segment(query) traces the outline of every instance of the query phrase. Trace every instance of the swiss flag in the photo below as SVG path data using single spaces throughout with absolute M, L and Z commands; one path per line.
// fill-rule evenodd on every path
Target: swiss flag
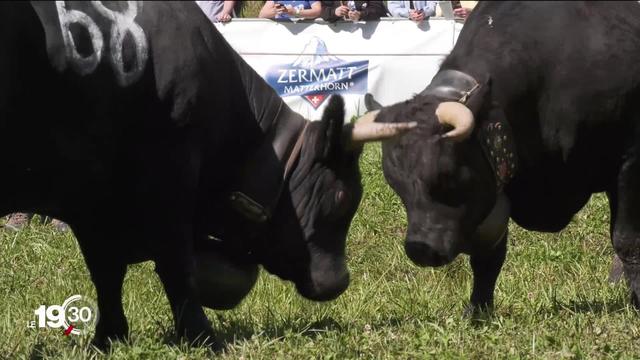
M 316 95 L 304 95 L 303 98 L 309 102 L 313 107 L 315 109 L 317 109 L 324 101 L 326 97 L 326 95 L 318 94 L 314 94 Z

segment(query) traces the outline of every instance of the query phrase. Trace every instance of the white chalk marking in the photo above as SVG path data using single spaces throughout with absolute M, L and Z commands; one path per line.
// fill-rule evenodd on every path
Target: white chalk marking
M 138 12 L 138 4 L 141 8 L 143 4 L 136 1 L 127 1 L 128 7 L 123 13 L 107 9 L 100 1 L 91 1 L 98 12 L 112 22 L 110 38 L 110 46 L 111 62 L 119 83 L 122 86 L 127 86 L 138 80 L 144 71 L 148 55 L 147 39 L 143 30 L 134 20 Z M 123 58 L 122 54 L 123 50 L 123 43 L 127 32 L 132 36 L 135 44 L 136 60 L 135 67 L 128 72 L 125 72 Z
M 144 31 L 134 20 L 142 6 L 142 2 L 134 1 L 127 1 L 127 9 L 123 12 L 113 11 L 105 7 L 100 0 L 90 2 L 98 12 L 112 23 L 110 33 L 110 41 L 109 48 L 111 65 L 115 73 L 118 84 L 123 87 L 130 85 L 139 79 L 144 72 L 148 58 L 148 42 Z M 90 74 L 96 69 L 102 58 L 104 43 L 104 38 L 98 26 L 86 13 L 76 10 L 67 9 L 65 1 L 56 1 L 56 6 L 62 33 L 67 61 L 75 71 L 82 75 Z M 92 44 L 93 54 L 83 58 L 78 52 L 70 30 L 70 25 L 76 23 L 87 28 Z M 135 65 L 128 73 L 124 68 L 123 49 L 124 38 L 128 32 L 134 41 L 136 58 Z
M 62 36 L 66 51 L 66 57 L 72 68 L 81 75 L 86 75 L 92 73 L 98 65 L 101 59 L 103 47 L 103 37 L 96 23 L 86 14 L 80 11 L 67 9 L 64 1 L 56 1 L 56 6 L 62 33 Z M 82 25 L 88 30 L 92 44 L 93 50 L 92 54 L 86 57 L 82 57 L 78 52 L 70 30 L 70 24 L 75 23 Z

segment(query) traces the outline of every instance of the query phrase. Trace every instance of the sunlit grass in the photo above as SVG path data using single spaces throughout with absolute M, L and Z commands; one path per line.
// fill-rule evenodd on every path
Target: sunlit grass
M 384 181 L 380 168 L 380 146 L 368 145 L 361 162 L 366 194 L 352 226 L 348 243 L 348 253 L 352 282 L 346 293 L 333 303 L 317 304 L 301 299 L 291 285 L 263 272 L 256 287 L 239 307 L 231 311 L 207 311 L 219 335 L 228 344 L 224 354 L 212 354 L 206 349 L 170 343 L 173 333 L 169 306 L 150 262 L 131 266 L 125 282 L 124 305 L 131 329 L 131 344 L 115 344 L 110 355 L 113 359 L 198 359 L 213 358 L 243 359 L 452 358 L 640 358 L 640 317 L 629 305 L 625 285 L 609 285 L 606 280 L 612 250 L 608 236 L 608 208 L 604 196 L 596 195 L 565 231 L 558 234 L 532 233 L 511 225 L 511 244 L 507 260 L 496 291 L 496 312 L 494 317 L 474 322 L 461 316 L 470 292 L 470 269 L 464 257 L 441 269 L 424 269 L 413 266 L 404 254 L 402 242 L 406 219 L 402 205 Z M 73 235 L 57 235 L 47 226 L 33 225 L 17 235 L 0 229 L 0 334 L 0 357 L 73 359 L 104 356 L 88 348 L 88 337 L 66 337 L 58 330 L 27 329 L 27 321 L 34 319 L 33 311 L 41 304 L 58 304 L 75 293 L 95 298 L 95 292 Z
M 241 1 L 241 7 L 240 11 L 238 15 L 239 17 L 248 18 L 254 18 L 258 17 L 258 15 L 265 2 L 266 1 Z

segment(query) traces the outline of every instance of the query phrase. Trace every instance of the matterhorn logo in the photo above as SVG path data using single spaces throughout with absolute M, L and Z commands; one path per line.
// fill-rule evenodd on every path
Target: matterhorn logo
M 316 109 L 332 94 L 365 94 L 367 89 L 369 60 L 349 62 L 329 54 L 325 43 L 319 37 L 313 37 L 304 48 L 300 56 L 293 63 L 272 66 L 268 71 L 266 77 L 268 83 L 277 91 L 280 96 L 301 96 Z

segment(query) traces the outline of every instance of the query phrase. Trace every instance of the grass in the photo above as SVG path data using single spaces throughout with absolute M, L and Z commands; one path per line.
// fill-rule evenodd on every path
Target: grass
M 238 13 L 239 17 L 244 18 L 257 18 L 259 13 L 261 9 L 264 5 L 265 1 L 241 1 L 240 4 L 240 8 Z
M 36 330 L 25 327 L 39 304 L 58 304 L 72 294 L 80 294 L 95 298 L 95 292 L 77 245 L 71 234 L 57 235 L 47 226 L 33 225 L 19 234 L 0 231 L 0 334 L 0 357 L 12 358 L 73 359 L 81 358 L 146 359 L 290 359 L 536 358 L 596 358 L 627 359 L 640 357 L 640 318 L 630 306 L 625 285 L 609 285 L 606 281 L 612 251 L 608 236 L 608 210 L 605 198 L 598 194 L 563 232 L 556 234 L 532 233 L 511 225 L 511 242 L 507 260 L 496 291 L 496 314 L 481 321 L 472 321 L 461 316 L 470 292 L 471 275 L 467 259 L 462 256 L 452 264 L 438 270 L 415 267 L 405 256 L 402 245 L 405 217 L 402 205 L 384 181 L 380 169 L 381 153 L 378 145 L 367 145 L 361 164 L 365 186 L 365 196 L 352 226 L 348 243 L 349 265 L 352 277 L 351 287 L 338 300 L 324 304 L 311 303 L 298 296 L 291 285 L 263 272 L 257 285 L 241 305 L 232 311 L 206 311 L 227 346 L 225 353 L 214 354 L 203 348 L 192 348 L 168 341 L 172 336 L 172 319 L 166 298 L 150 263 L 131 266 L 125 282 L 124 305 L 131 329 L 131 344 L 115 344 L 108 356 L 88 348 L 89 337 L 64 337 L 59 330 Z

